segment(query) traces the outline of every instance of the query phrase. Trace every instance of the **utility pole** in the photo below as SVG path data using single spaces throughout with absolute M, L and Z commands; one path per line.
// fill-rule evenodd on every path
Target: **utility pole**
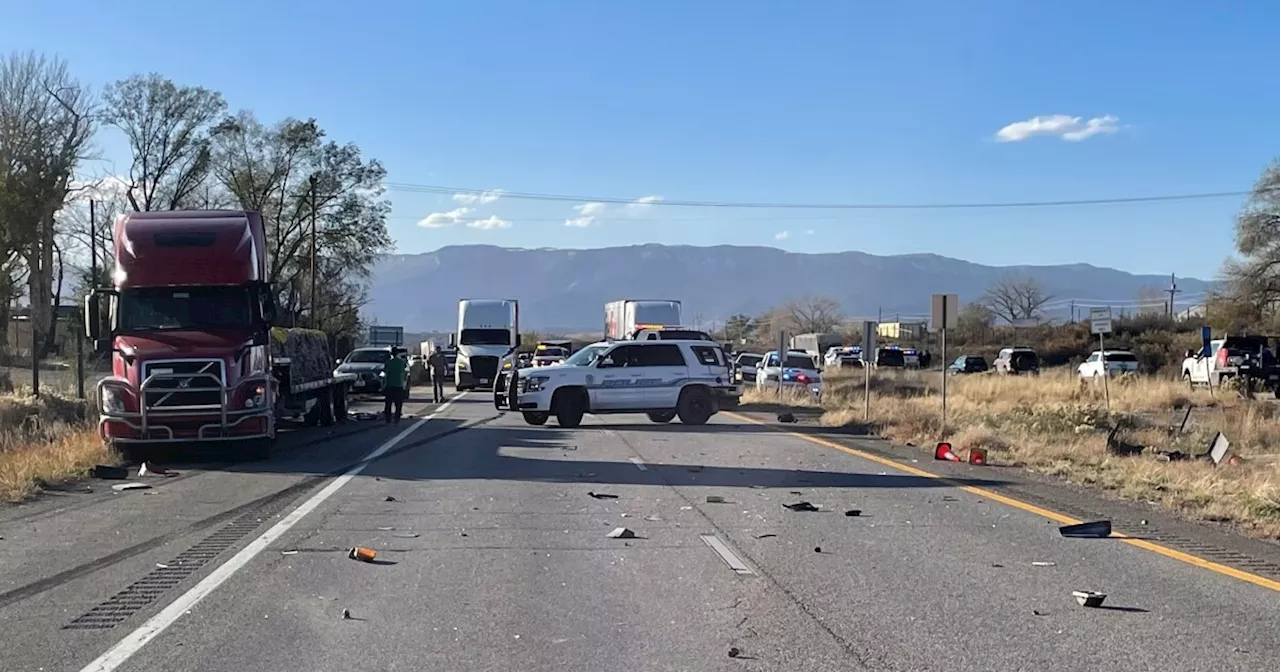
M 1170 288 L 1166 290 L 1170 297 L 1168 305 L 1167 314 L 1170 319 L 1172 319 L 1174 314 L 1174 305 L 1175 295 L 1181 291 L 1177 288 L 1176 281 L 1176 275 L 1171 273 L 1171 283 Z
M 1072 298 L 1070 305 L 1071 322 L 1074 323 L 1076 322 L 1076 317 L 1075 302 Z
M 317 271 L 317 246 L 316 242 L 317 206 L 317 178 L 314 174 L 309 177 L 310 189 L 310 308 L 310 322 L 312 328 L 319 328 L 316 299 Z

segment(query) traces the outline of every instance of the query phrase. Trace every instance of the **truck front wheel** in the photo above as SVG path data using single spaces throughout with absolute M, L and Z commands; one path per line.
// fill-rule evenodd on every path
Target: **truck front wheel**
M 671 422 L 676 416 L 676 411 L 661 411 L 659 412 L 651 412 L 647 414 L 649 419 L 653 422 L 662 424 Z
M 525 422 L 530 425 L 537 426 L 545 425 L 549 421 L 550 414 L 545 412 L 531 412 L 527 411 L 522 414 Z
M 340 384 L 332 388 L 333 398 L 333 415 L 337 422 L 343 422 L 347 421 L 349 416 L 348 409 L 347 385 Z

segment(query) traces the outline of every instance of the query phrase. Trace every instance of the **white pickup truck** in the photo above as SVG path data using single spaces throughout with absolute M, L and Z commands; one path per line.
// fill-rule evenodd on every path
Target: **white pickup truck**
M 1268 364 L 1268 359 L 1272 359 L 1267 337 L 1257 336 L 1238 336 L 1210 341 L 1210 352 L 1208 357 L 1202 356 L 1201 352 L 1188 351 L 1182 365 L 1182 379 L 1192 385 L 1210 385 L 1217 388 L 1224 381 L 1241 374 L 1241 365 L 1252 363 Z M 1270 369 L 1274 370 L 1273 364 Z
M 724 391 L 734 387 L 722 349 L 714 342 L 687 340 L 621 340 L 596 343 L 583 348 L 556 366 L 505 370 L 494 389 L 494 404 L 500 410 L 520 411 L 529 425 L 543 425 L 554 415 L 560 427 L 571 428 L 579 426 L 585 414 L 645 413 L 654 422 L 666 424 L 678 416 L 683 424 L 703 425 L 719 410 Z

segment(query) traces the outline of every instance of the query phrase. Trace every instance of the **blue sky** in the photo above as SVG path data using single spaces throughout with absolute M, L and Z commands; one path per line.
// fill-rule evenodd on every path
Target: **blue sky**
M 808 203 L 925 203 L 1087 199 L 1248 189 L 1280 148 L 1280 89 L 1271 85 L 1274 37 L 1280 6 L 1272 3 L 1114 2 L 983 2 L 725 1 L 339 2 L 335 0 L 199 3 L 74 1 L 7 3 L 0 10 L 0 48 L 57 53 L 94 88 L 136 72 L 158 71 L 177 81 L 220 89 L 234 108 L 249 108 L 265 119 L 314 116 L 339 141 L 353 141 L 388 167 L 389 182 L 621 198 Z M 426 229 L 419 220 L 465 206 L 446 195 L 391 191 L 394 207 L 390 228 L 402 252 L 422 252 L 448 244 L 480 242 L 514 246 L 594 247 L 642 242 L 770 245 L 806 252 L 858 249 L 879 254 L 931 252 L 997 265 L 1083 262 L 1135 271 L 1212 277 L 1232 248 L 1232 224 L 1241 199 L 1007 210 L 857 211 L 702 209 L 656 205 L 641 210 L 608 205 L 584 226 L 572 203 L 507 199 L 473 205 L 450 225 Z M 1047 127 L 1078 131 L 1094 119 L 1102 132 L 1072 142 L 1052 133 L 1000 143 L 995 134 L 1011 123 L 1065 114 Z M 119 140 L 107 137 L 101 147 L 122 171 L 127 160 Z

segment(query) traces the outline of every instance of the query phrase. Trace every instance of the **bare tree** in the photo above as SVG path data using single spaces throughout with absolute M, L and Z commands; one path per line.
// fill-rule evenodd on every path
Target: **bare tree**
M 48 344 L 54 326 L 53 295 L 55 271 L 55 215 L 65 202 L 74 172 L 88 149 L 93 135 L 93 103 L 86 89 L 69 75 L 65 62 L 31 53 L 12 55 L 0 61 L 0 179 L 0 229 L 4 229 L 4 254 L 19 253 L 26 267 L 34 344 Z M 32 358 L 39 359 L 44 353 L 37 346 Z
M 792 330 L 796 333 L 818 333 L 831 331 L 841 323 L 843 316 L 839 303 L 830 298 L 821 296 L 808 296 L 788 301 L 783 307 L 787 329 Z
M 220 93 L 200 87 L 178 85 L 161 75 L 153 73 L 148 75 L 137 75 L 110 85 L 104 93 L 104 122 L 121 130 L 129 141 L 132 155 L 127 196 L 130 205 L 134 211 L 171 210 L 196 204 L 208 191 L 205 181 L 210 169 L 212 155 L 208 130 L 225 113 L 226 105 Z
M 296 316 L 314 307 L 309 306 L 311 222 L 313 211 L 316 219 L 317 289 L 328 297 L 317 296 L 314 316 L 326 302 L 339 314 L 357 314 L 375 261 L 393 246 L 385 224 L 390 205 L 383 197 L 385 170 L 377 161 L 364 159 L 357 145 L 325 141 L 325 134 L 314 120 L 287 119 L 268 128 L 246 111 L 221 121 L 213 130 L 212 174 L 241 208 L 262 212 L 267 228 L 269 277 L 281 293 L 283 312 Z M 324 268 L 337 268 L 330 281 L 322 282 L 326 276 Z
M 986 291 L 982 298 L 982 302 L 991 313 L 1012 325 L 1016 320 L 1035 318 L 1042 308 L 1053 297 L 1045 292 L 1034 278 L 1026 277 L 1006 276 Z
M 1142 315 L 1161 315 L 1167 312 L 1168 293 L 1158 287 L 1145 286 L 1140 288 L 1137 293 L 1137 302 L 1136 313 Z
M 1274 315 L 1276 302 L 1280 300 L 1280 160 L 1275 160 L 1264 170 L 1243 210 L 1237 217 L 1235 229 L 1236 248 L 1240 258 L 1226 263 L 1222 273 L 1228 284 L 1228 294 L 1231 299 L 1251 306 L 1251 312 L 1258 319 Z

